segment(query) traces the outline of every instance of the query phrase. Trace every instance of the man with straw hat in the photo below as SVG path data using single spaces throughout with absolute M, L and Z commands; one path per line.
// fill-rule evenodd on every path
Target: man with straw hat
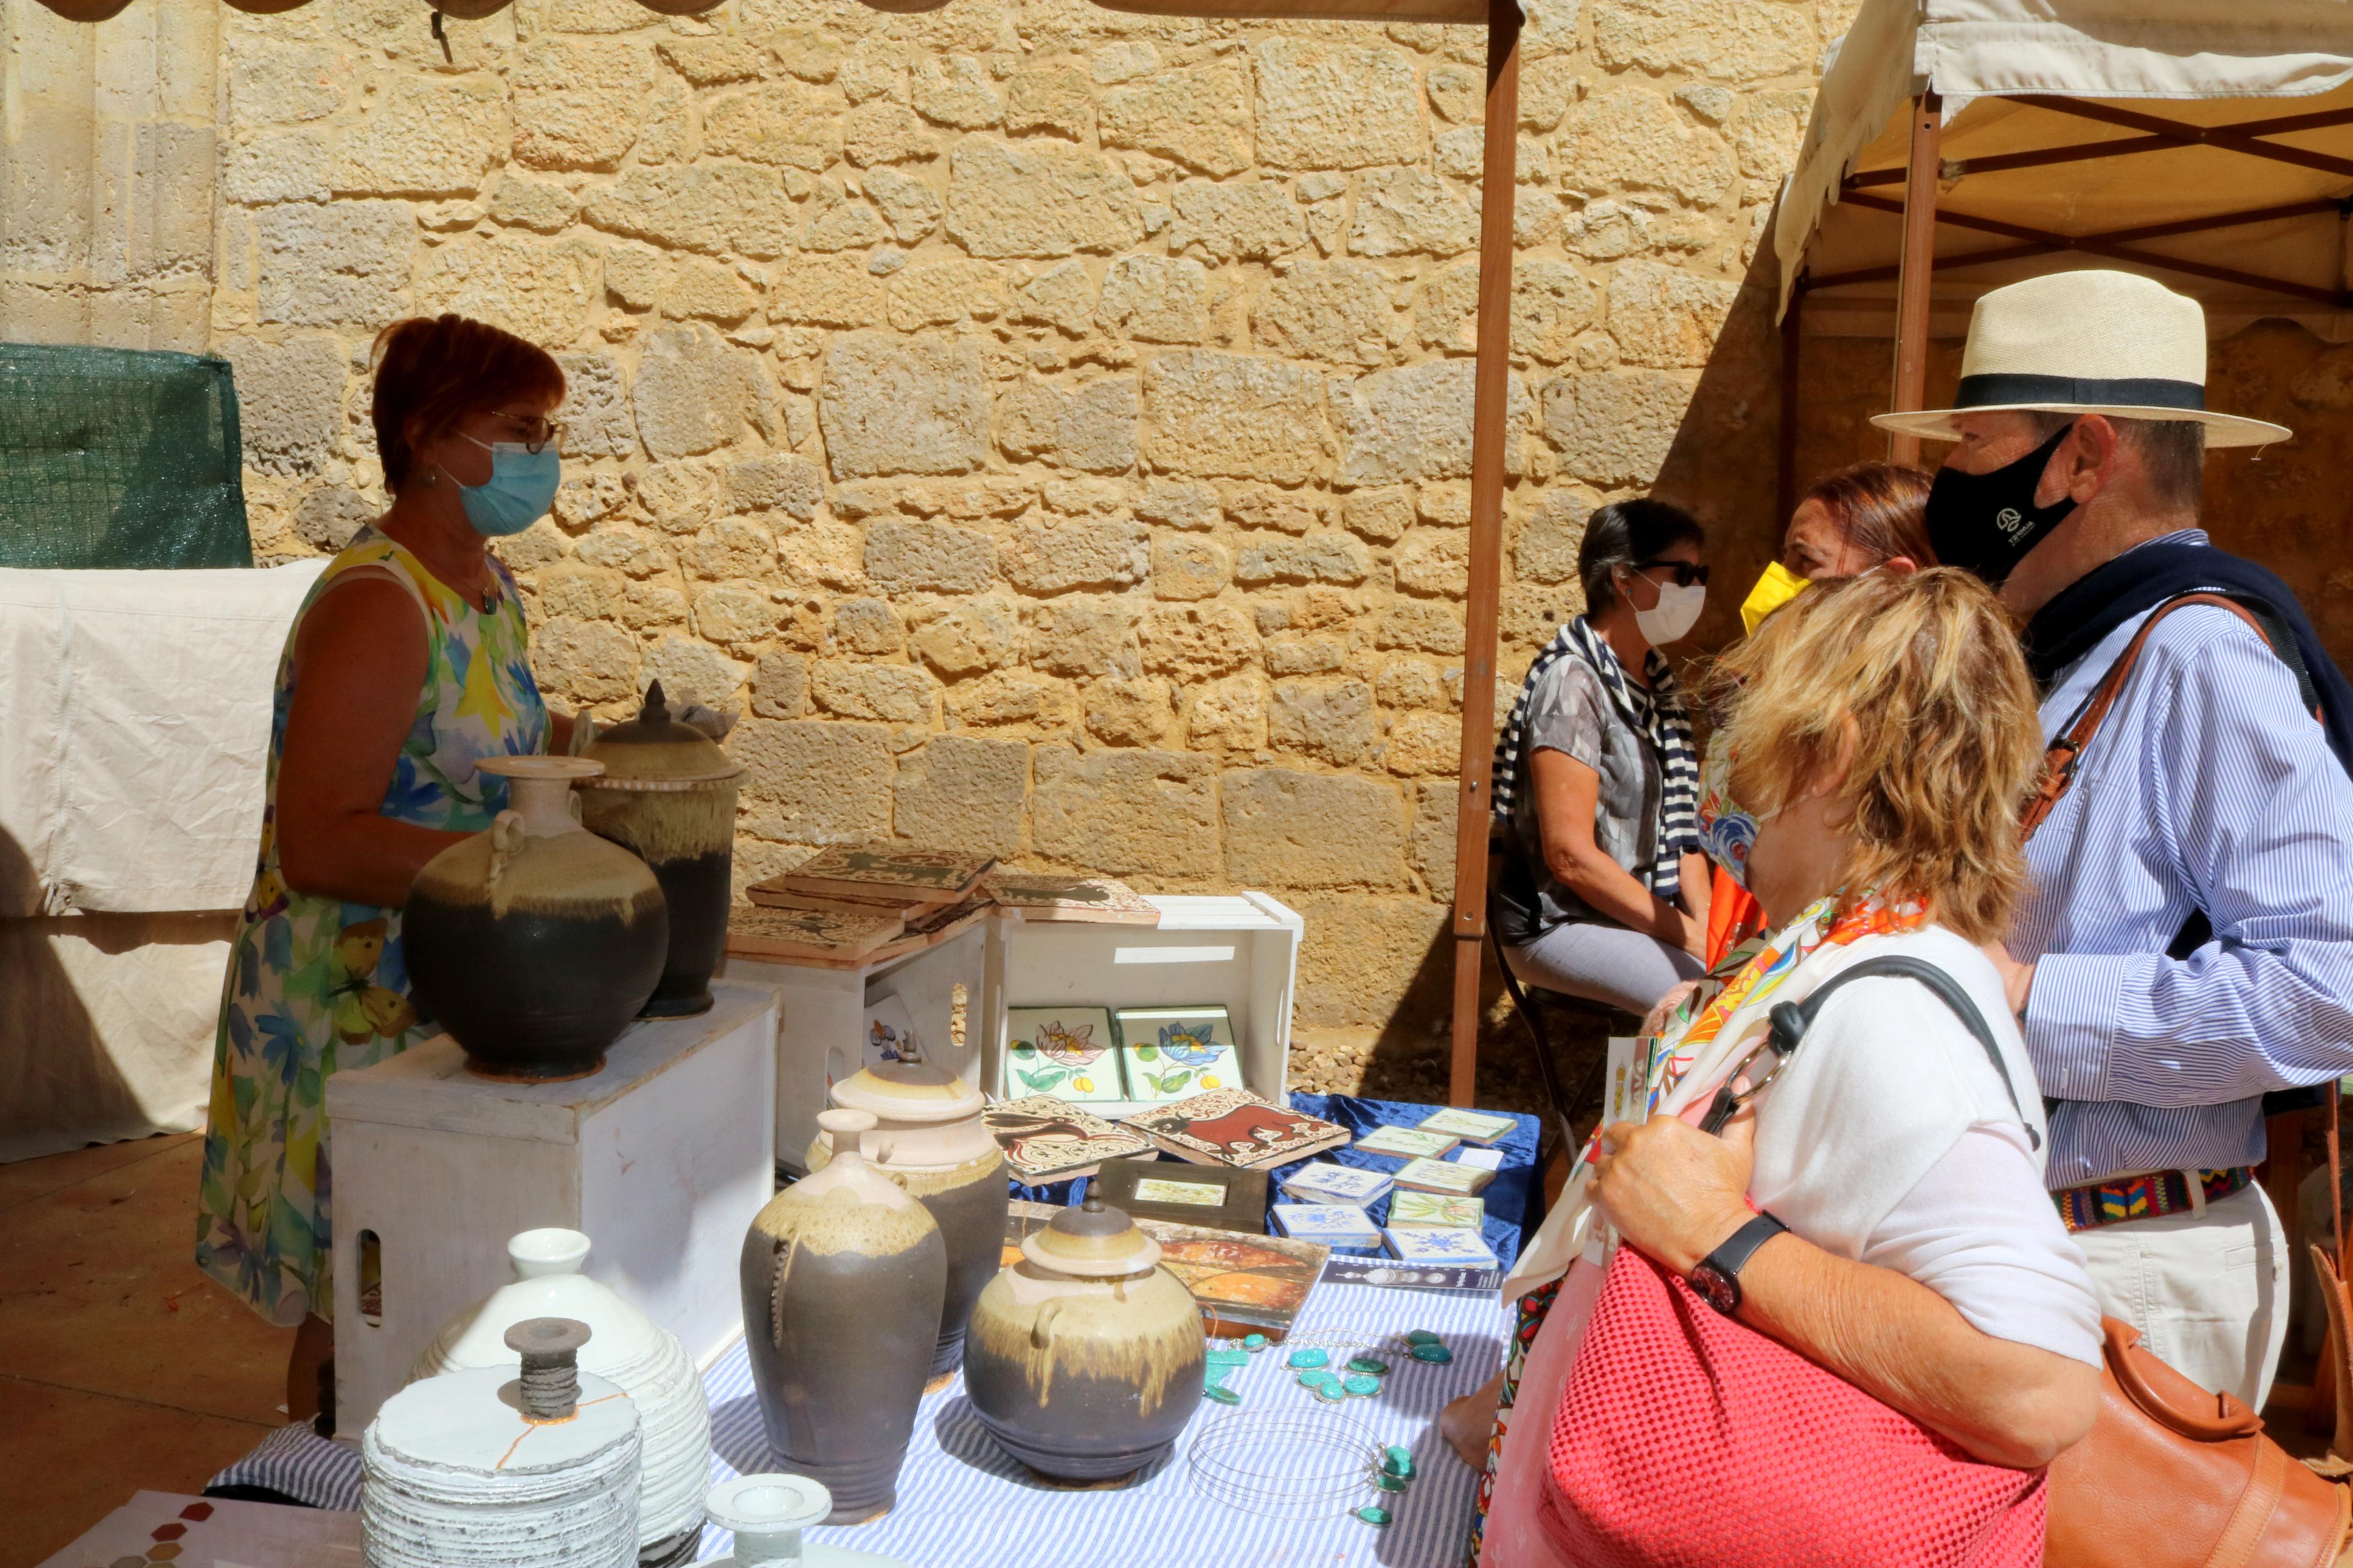
M 2284 439 L 2286 428 L 2205 408 L 2206 335 L 2200 304 L 2133 273 L 2080 269 L 1994 289 L 1976 304 L 1953 409 L 1876 416 L 1878 426 L 1953 443 L 1926 504 L 1930 539 L 1941 563 L 1978 573 L 2021 616 L 2052 763 L 2027 849 L 2036 885 L 2005 950 L 1994 947 L 2051 1111 L 2047 1179 L 2109 1313 L 2135 1323 L 2157 1354 L 2199 1383 L 2262 1407 L 2284 1340 L 2289 1251 L 2278 1216 L 2248 1170 L 2265 1156 L 2263 1095 L 2335 1080 L 2353 1067 L 2353 696 L 2288 587 L 2268 571 L 2213 547 L 2200 526 L 2204 449 Z

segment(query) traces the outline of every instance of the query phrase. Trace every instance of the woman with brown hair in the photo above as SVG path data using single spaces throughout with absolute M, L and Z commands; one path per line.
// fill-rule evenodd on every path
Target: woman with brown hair
M 1907 571 L 1936 563 L 1926 532 L 1925 508 L 1932 477 L 1920 469 L 1882 462 L 1864 462 L 1825 473 L 1810 485 L 1793 511 L 1784 539 L 1780 563 L 1792 575 L 1810 581 L 1839 581 L 1883 565 Z
M 491 325 L 447 314 L 396 321 L 378 337 L 372 417 L 391 506 L 332 560 L 297 613 L 277 671 L 260 857 L 225 984 L 201 1180 L 196 1254 L 200 1267 L 274 1323 L 300 1328 L 290 1363 L 287 1410 L 297 1420 L 315 1414 L 332 1344 L 330 1173 L 322 1084 L 331 1075 L 396 1056 L 431 1032 L 411 999 L 401 945 L 401 907 L 415 874 L 441 850 L 488 827 L 508 801 L 503 779 L 476 772 L 478 760 L 565 748 L 574 721 L 547 711 L 529 667 L 527 622 L 513 580 L 488 546 L 547 512 L 560 479 L 559 428 L 550 417 L 565 393 L 564 374 L 547 353 Z

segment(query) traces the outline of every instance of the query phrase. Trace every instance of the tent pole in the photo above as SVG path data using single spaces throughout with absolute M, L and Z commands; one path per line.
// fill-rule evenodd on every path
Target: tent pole
M 1777 435 L 1776 499 L 1775 523 L 1777 530 L 1786 528 L 1796 505 L 1798 433 L 1798 404 L 1800 381 L 1800 319 L 1810 282 L 1802 272 L 1790 292 L 1781 324 L 1779 382 L 1779 424 Z
M 1890 407 L 1898 413 L 1925 407 L 1928 316 L 1933 273 L 1937 188 L 1940 162 L 1941 102 L 1939 94 L 1929 90 L 1915 97 L 1911 112 L 1894 386 Z M 1897 433 L 1890 437 L 1890 460 L 1915 467 L 1920 463 L 1920 438 Z
M 1501 567 L 1503 496 L 1510 431 L 1507 426 L 1520 31 L 1519 0 L 1490 0 L 1476 332 L 1468 588 L 1466 597 L 1454 903 L 1450 926 L 1454 950 L 1449 1102 L 1469 1108 L 1474 1097 L 1487 875 L 1487 849 Z

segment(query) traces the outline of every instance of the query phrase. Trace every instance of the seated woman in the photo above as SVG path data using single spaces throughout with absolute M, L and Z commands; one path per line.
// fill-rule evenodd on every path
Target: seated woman
M 1759 823 L 1747 878 L 1775 925 L 1763 951 L 1663 1043 L 1649 1121 L 1607 1127 L 1504 1285 L 1522 1312 L 1490 1452 L 1482 1562 L 1488 1568 L 1536 1568 L 1566 1561 L 1546 1526 L 1546 1449 L 1604 1270 L 1583 1259 L 1593 1217 L 1672 1272 L 1687 1274 L 1751 1221 L 1750 1204 L 1786 1225 L 1736 1268 L 1737 1317 L 1986 1463 L 2040 1468 L 2090 1429 L 2098 1401 L 2101 1318 L 2082 1259 L 2042 1188 L 2042 1104 L 2000 978 L 1978 946 L 2004 931 L 2026 878 L 2018 814 L 2042 761 L 2033 690 L 2003 609 L 1964 572 L 1872 574 L 1807 593 L 1727 660 L 1740 685 L 1729 711 L 1733 794 Z M 1795 1003 L 1856 962 L 1895 953 L 1927 961 L 1963 986 L 1992 1032 L 2008 1083 L 1956 1015 L 1910 979 L 1870 977 L 1829 998 L 1786 1067 L 1716 1138 L 1694 1124 L 1782 1003 Z M 1691 1506 L 1707 1507 L 1706 1478 L 1693 1477 Z
M 1705 867 L 1696 836 L 1697 760 L 1675 678 L 1656 647 L 1683 638 L 1704 605 L 1704 531 L 1684 510 L 1642 499 L 1599 507 L 1588 521 L 1578 558 L 1588 612 L 1564 626 L 1531 667 L 1496 753 L 1493 810 L 1509 843 L 1497 886 L 1497 935 L 1514 973 L 1529 984 L 1643 1014 L 1677 983 L 1698 977 L 1705 925 Z

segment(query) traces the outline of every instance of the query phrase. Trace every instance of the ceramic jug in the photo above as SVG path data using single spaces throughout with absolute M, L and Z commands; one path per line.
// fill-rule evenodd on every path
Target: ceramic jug
M 832 1086 L 831 1098 L 837 1106 L 872 1112 L 878 1122 L 866 1142 L 869 1161 L 924 1205 L 939 1226 L 946 1249 L 949 1274 L 930 1373 L 935 1380 L 952 1373 L 961 1362 L 971 1308 L 1001 1263 L 1008 1196 L 1002 1151 L 983 1121 L 984 1097 L 943 1065 L 899 1060 L 866 1068 Z M 832 1152 L 822 1131 L 806 1153 L 809 1170 L 821 1170 Z
M 802 1477 L 780 1474 L 752 1474 L 712 1487 L 707 1498 L 707 1516 L 712 1525 L 733 1533 L 733 1550 L 724 1557 L 705 1560 L 698 1568 L 909 1568 L 902 1561 L 881 1554 L 805 1542 L 800 1535 L 803 1529 L 823 1522 L 834 1506 L 824 1486 Z
M 491 829 L 465 839 L 428 861 L 412 883 L 403 911 L 403 939 L 411 981 L 430 1016 L 467 1051 L 470 1068 L 485 1077 L 532 1081 L 584 1077 L 601 1068 L 605 1052 L 643 1005 L 660 977 L 670 936 L 665 900 L 654 875 L 636 855 L 584 830 L 569 810 L 572 784 L 602 772 L 601 764 L 578 757 L 520 756 L 483 760 L 477 768 L 510 779 L 515 809 L 500 813 Z
M 935 1342 L 946 1275 L 946 1256 L 938 1227 L 923 1206 L 869 1164 L 858 1145 L 876 1122 L 866 1111 L 837 1109 L 819 1113 L 836 1150 L 827 1167 L 782 1190 L 754 1217 L 740 1264 L 746 1341 L 755 1393 L 778 1468 L 819 1481 L 832 1495 L 831 1523 L 858 1523 L 890 1509 Z
M 618 1386 L 638 1407 L 643 1451 L 638 1521 L 640 1568 L 667 1568 L 691 1561 L 699 1542 L 710 1469 L 712 1422 L 701 1379 L 679 1339 L 609 1288 L 579 1272 L 591 1249 L 590 1237 L 576 1230 L 551 1227 L 521 1232 L 507 1244 L 516 1279 L 450 1321 L 419 1357 L 409 1376 L 414 1381 L 474 1368 L 517 1368 L 520 1357 L 505 1342 L 506 1332 L 518 1322 L 543 1317 L 561 1317 L 586 1323 L 593 1335 L 578 1354 L 579 1367 Z
M 598 732 L 585 754 L 604 765 L 604 773 L 579 784 L 583 823 L 589 830 L 625 847 L 643 858 L 663 889 L 669 914 L 669 944 L 662 976 L 639 1015 L 652 1018 L 699 1015 L 713 1005 L 708 982 L 722 962 L 732 889 L 732 855 L 741 767 L 700 731 L 671 717 L 658 680 L 650 685 L 638 718 Z
M 1004 1269 L 984 1290 L 972 1317 L 964 1369 L 966 1392 L 983 1426 L 1009 1454 L 1046 1477 L 1079 1482 L 1121 1478 L 1165 1456 L 1201 1400 L 1208 1342 L 1198 1307 L 1188 1289 L 1159 1264 L 1160 1247 L 1122 1212 L 1091 1197 L 1082 1206 L 1068 1209 L 1022 1243 L 1022 1259 Z

